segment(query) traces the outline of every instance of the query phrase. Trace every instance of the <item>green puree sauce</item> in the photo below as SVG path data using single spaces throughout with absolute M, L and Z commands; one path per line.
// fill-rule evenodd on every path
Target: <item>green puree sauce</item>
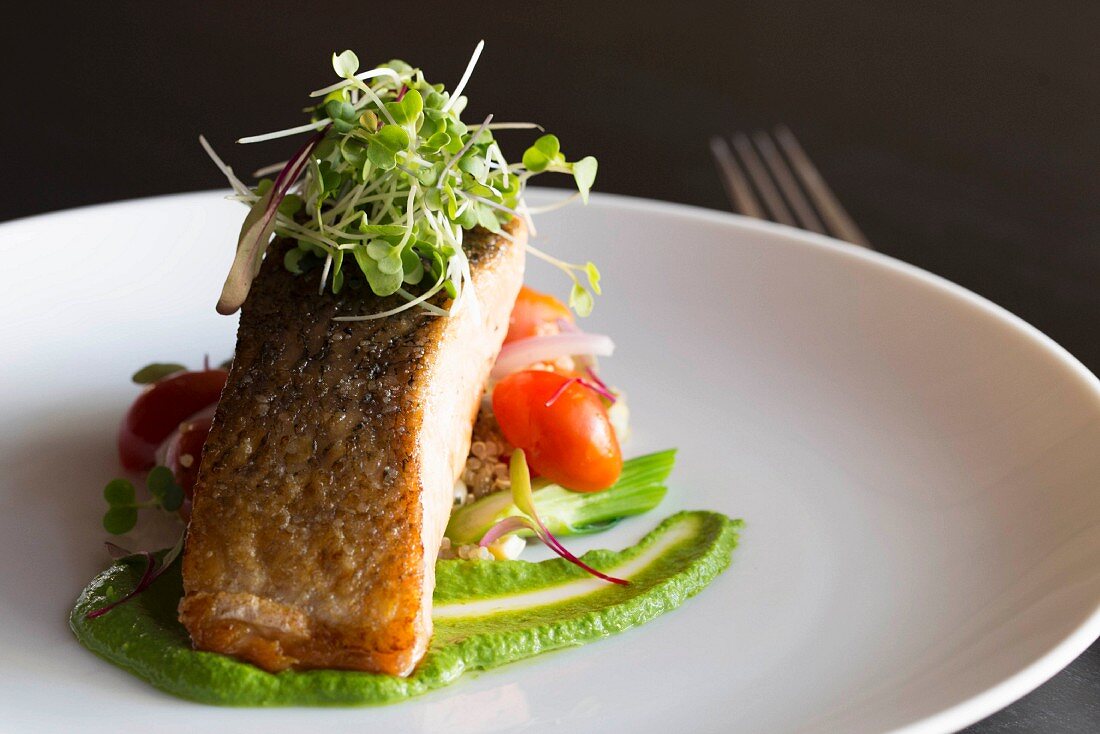
M 126 593 L 140 579 L 144 561 L 120 561 L 102 573 L 83 591 L 70 615 L 70 624 L 79 641 L 93 652 L 167 692 L 203 703 L 246 706 L 383 704 L 399 701 L 454 682 L 466 670 L 488 669 L 553 649 L 587 643 L 647 622 L 700 591 L 729 565 L 741 522 L 716 513 L 697 511 L 672 515 L 636 545 L 620 552 L 592 551 L 583 560 L 599 569 L 631 580 L 625 588 L 596 580 L 560 558 L 542 562 L 445 560 L 438 563 L 434 605 L 435 634 L 428 655 L 408 678 L 338 670 L 288 671 L 272 674 L 220 654 L 195 651 L 175 612 L 183 590 L 178 562 L 140 595 L 100 617 L 89 620 L 84 614 Z

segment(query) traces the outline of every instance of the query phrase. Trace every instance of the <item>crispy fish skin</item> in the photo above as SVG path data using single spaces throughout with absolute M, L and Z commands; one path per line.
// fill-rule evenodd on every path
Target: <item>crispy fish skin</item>
M 479 230 L 467 233 L 465 245 L 477 298 L 451 317 L 432 316 L 417 307 L 380 320 L 333 322 L 334 315 L 375 313 L 402 304 L 402 300 L 376 297 L 365 287 L 318 295 L 315 277 L 291 275 L 282 265 L 282 248 L 275 246 L 263 265 L 242 311 L 235 357 L 202 457 L 183 562 L 184 591 L 179 616 L 197 648 L 235 656 L 267 670 L 341 668 L 407 676 L 425 652 L 430 639 L 435 560 L 453 502 L 453 486 L 468 456 L 471 428 L 488 373 L 507 331 L 508 318 L 522 281 L 526 233 L 521 220 L 507 226 L 511 240 Z

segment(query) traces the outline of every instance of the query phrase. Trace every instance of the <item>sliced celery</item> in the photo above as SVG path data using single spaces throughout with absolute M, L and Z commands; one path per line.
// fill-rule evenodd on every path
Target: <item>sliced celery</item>
M 544 485 L 533 492 L 537 513 L 553 535 L 573 535 L 597 532 L 611 526 L 619 519 L 644 513 L 656 507 L 667 493 L 664 483 L 672 469 L 677 452 L 673 449 L 640 456 L 625 462 L 619 480 L 607 490 L 589 493 L 573 492 L 555 484 Z M 455 544 L 477 543 L 493 525 L 506 517 L 519 514 L 510 492 L 497 492 L 454 510 L 445 535 Z

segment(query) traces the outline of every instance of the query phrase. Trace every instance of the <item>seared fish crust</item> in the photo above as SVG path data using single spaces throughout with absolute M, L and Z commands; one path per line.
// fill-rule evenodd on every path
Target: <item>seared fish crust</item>
M 334 322 L 332 316 L 380 312 L 404 303 L 395 297 L 377 298 L 364 286 L 318 296 L 316 277 L 291 275 L 282 265 L 285 245 L 274 244 L 242 310 L 236 353 L 202 458 L 183 563 L 184 592 L 179 615 L 197 648 L 236 656 L 271 671 L 293 668 L 341 668 L 405 675 L 414 668 L 430 642 L 434 564 L 453 501 L 453 486 L 468 456 L 471 428 L 487 375 L 506 334 L 509 315 L 522 281 L 526 232 L 517 219 L 508 226 L 512 241 L 478 229 L 465 234 L 477 300 L 452 317 L 432 316 L 417 307 L 387 318 L 357 322 Z

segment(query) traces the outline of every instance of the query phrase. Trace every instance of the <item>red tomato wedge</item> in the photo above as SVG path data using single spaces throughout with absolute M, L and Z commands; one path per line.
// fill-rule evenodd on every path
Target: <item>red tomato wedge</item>
M 558 321 L 563 319 L 570 323 L 574 321 L 573 316 L 568 307 L 555 297 L 524 286 L 521 290 L 511 313 L 509 323 L 509 330 L 504 343 L 535 336 L 559 333 Z
M 603 401 L 597 393 L 572 378 L 551 372 L 530 370 L 514 373 L 500 381 L 493 391 L 492 402 L 495 416 L 506 439 L 513 445 L 524 450 L 531 468 L 541 476 L 572 490 L 586 492 L 600 491 L 609 487 L 619 478 L 623 463 L 620 447 Z
M 123 420 L 118 432 L 118 445 L 120 460 L 124 468 L 131 471 L 147 470 L 155 465 L 157 448 L 179 427 L 181 422 L 218 401 L 227 377 L 226 370 L 212 369 L 193 372 L 181 372 L 168 376 L 145 388 L 131 406 Z

